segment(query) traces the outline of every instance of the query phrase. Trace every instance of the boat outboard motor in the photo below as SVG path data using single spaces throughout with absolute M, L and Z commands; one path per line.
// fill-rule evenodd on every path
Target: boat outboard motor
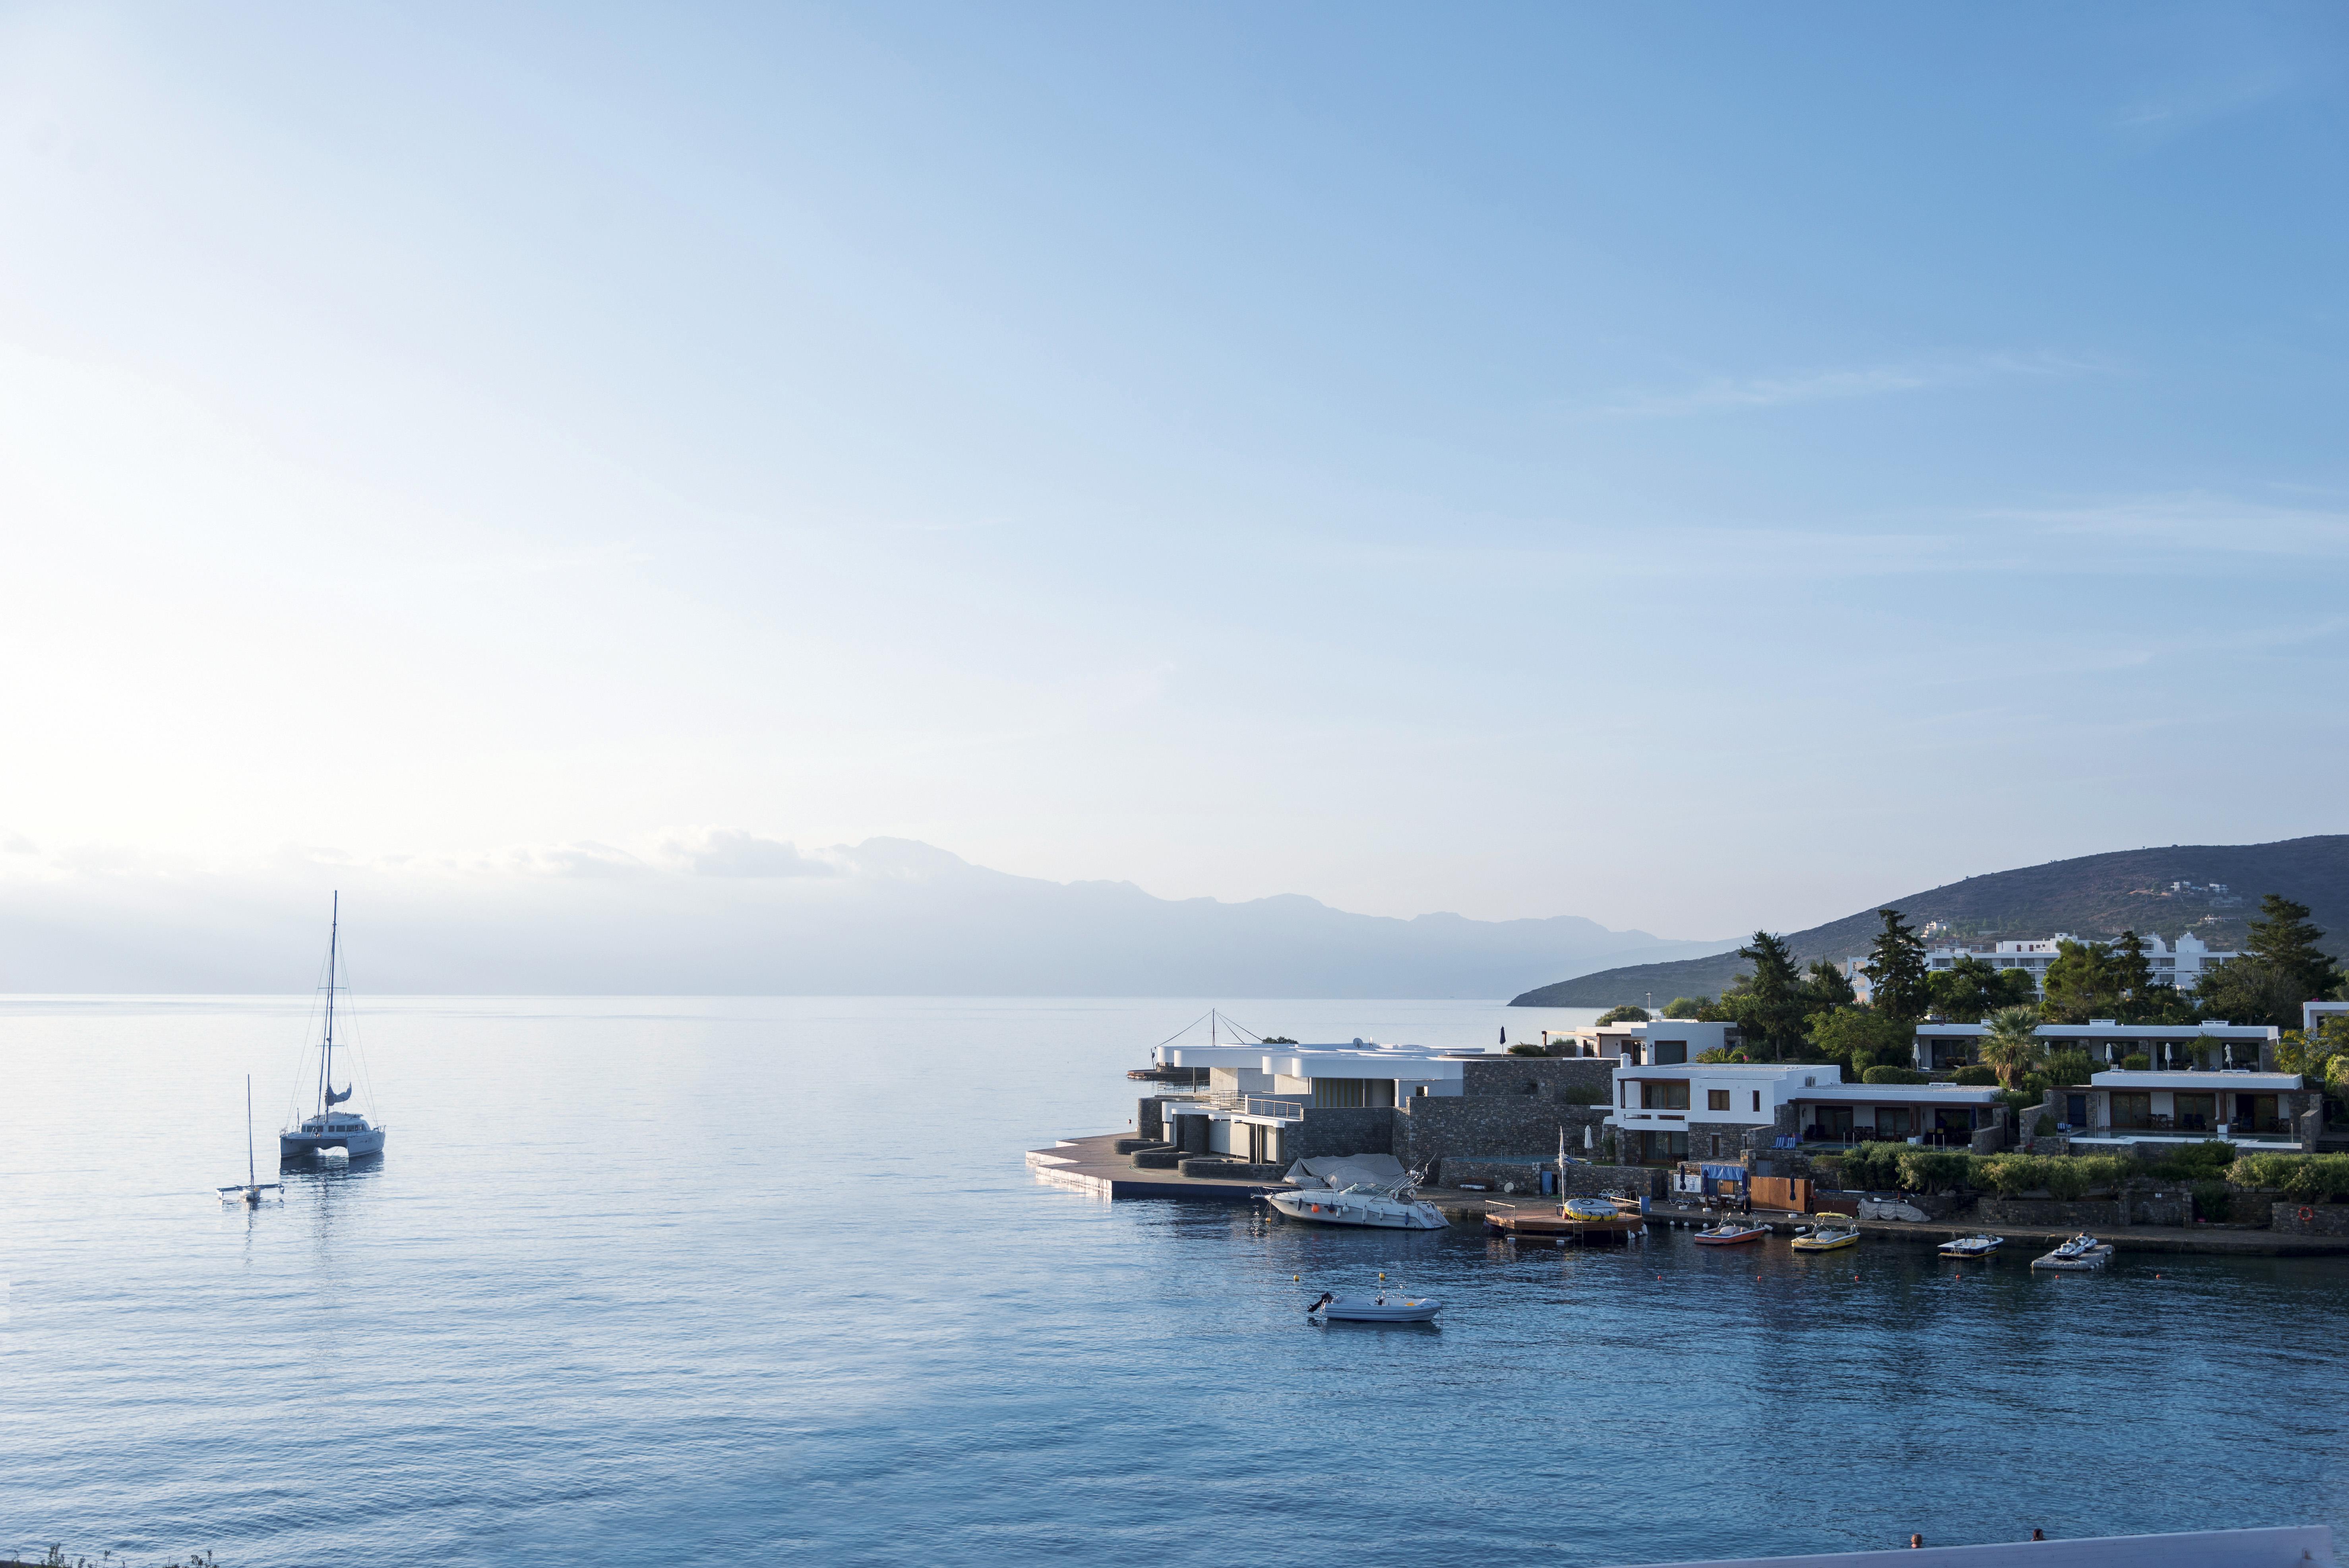
M 1334 1301 L 1334 1295 L 1325 1292 L 1317 1301 L 1308 1307 L 1306 1315 L 1311 1315 Z

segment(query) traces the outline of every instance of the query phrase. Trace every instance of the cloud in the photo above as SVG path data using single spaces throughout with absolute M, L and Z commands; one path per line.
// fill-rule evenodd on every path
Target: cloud
M 631 877 L 648 874 L 652 869 L 637 857 L 621 850 L 588 840 L 570 844 L 549 847 L 528 847 L 508 851 L 499 869 L 528 876 L 585 878 Z
M 2164 547 L 2170 551 L 2336 559 L 2349 552 L 2349 512 L 2280 506 L 2197 491 L 2119 498 L 2065 507 L 1990 511 L 1981 514 L 1985 520 L 2031 524 L 2052 532 L 2124 541 Z
M 2002 353 L 1844 368 L 1832 368 L 1760 377 L 1715 377 L 1693 387 L 1670 392 L 1637 392 L 1623 395 L 1599 411 L 1614 416 L 1660 418 L 1868 397 L 2023 377 L 2047 378 L 2095 374 L 2107 367 L 2082 358 L 2044 353 Z
M 2223 81 L 2205 82 L 2131 104 L 2116 116 L 2112 125 L 2123 133 L 2159 139 L 2188 133 L 2206 124 L 2256 108 L 2284 92 L 2292 83 L 2292 74 L 2280 68 L 2251 72 Z
M 833 862 L 803 854 L 790 841 L 762 838 L 741 829 L 711 829 L 687 835 L 672 835 L 663 840 L 660 853 L 692 874 L 703 876 L 763 878 L 838 875 L 842 868 Z

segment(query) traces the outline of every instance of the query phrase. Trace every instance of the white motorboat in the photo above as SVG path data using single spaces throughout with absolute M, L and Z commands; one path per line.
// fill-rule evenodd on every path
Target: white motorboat
M 1347 1226 L 1433 1230 L 1444 1229 L 1448 1222 L 1435 1206 L 1412 1197 L 1410 1187 L 1391 1188 L 1357 1182 L 1340 1189 L 1313 1189 L 1267 1193 L 1263 1199 L 1268 1205 L 1288 1217 L 1313 1223 Z
M 2002 1245 L 2002 1238 L 1986 1233 L 1981 1233 L 1973 1236 L 1953 1239 L 1940 1245 L 1937 1250 L 1941 1256 L 1966 1259 L 1986 1257 Z
M 2101 1269 L 2108 1263 L 2116 1250 L 2114 1245 L 2084 1233 L 2033 1261 L 2031 1267 L 2075 1272 Z
M 248 1206 L 257 1206 L 265 1201 L 264 1194 L 279 1194 L 282 1202 L 282 1186 L 278 1183 L 258 1183 L 254 1150 L 251 1077 L 247 1074 L 248 1147 L 248 1182 L 242 1186 L 231 1185 L 216 1188 L 222 1202 L 240 1203 Z
M 1330 1321 L 1377 1323 L 1431 1323 L 1442 1308 L 1442 1302 L 1425 1298 L 1412 1298 L 1382 1291 L 1374 1297 L 1338 1296 L 1327 1292 L 1307 1310 L 1309 1317 L 1317 1314 Z
M 352 1099 L 357 1085 L 347 1085 L 338 1091 L 332 1087 L 335 1045 L 336 997 L 339 987 L 338 897 L 336 893 L 332 915 L 316 1113 L 280 1132 L 280 1159 L 311 1159 L 329 1149 L 341 1148 L 353 1160 L 382 1153 L 388 1130 L 371 1125 L 363 1114 L 335 1109 Z

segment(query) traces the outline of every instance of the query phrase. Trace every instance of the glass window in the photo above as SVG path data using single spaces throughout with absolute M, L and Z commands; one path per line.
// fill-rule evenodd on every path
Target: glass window
M 1762 1098 L 1760 1090 L 1754 1090 L 1752 1094 L 1752 1109 L 1758 1113 L 1762 1107 L 1761 1103 Z
M 2065 1097 L 2065 1119 L 2072 1127 L 2082 1128 L 2087 1126 L 2087 1097 L 2084 1094 L 2072 1094 Z
M 1661 1040 L 1653 1042 L 1653 1065 L 1684 1065 L 1688 1059 L 1688 1047 L 1685 1041 Z
M 1641 1085 L 1641 1109 L 1686 1109 L 1689 1105 L 1689 1084 L 1684 1080 L 1642 1080 Z
M 2151 1097 L 2149 1092 L 2133 1092 L 2115 1091 L 2110 1094 L 2111 1124 L 2115 1129 L 2145 1130 L 2151 1127 Z
M 2215 1096 L 2210 1094 L 2181 1094 L 2175 1096 L 2176 1128 L 2181 1131 L 2209 1131 L 2212 1125 L 2215 1113 Z
M 1725 1089 L 1708 1090 L 1708 1109 L 1712 1110 L 1728 1111 L 1731 1108 L 1731 1093 Z

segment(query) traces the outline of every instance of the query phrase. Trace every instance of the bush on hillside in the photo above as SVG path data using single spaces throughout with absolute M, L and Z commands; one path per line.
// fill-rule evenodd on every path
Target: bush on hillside
M 1951 1082 L 1971 1087 L 1984 1087 L 1999 1083 L 1997 1074 L 1990 1068 L 1977 1064 L 1971 1064 L 1956 1068 L 1951 1075 Z
M 1642 1007 L 1631 1005 L 1622 1005 L 1610 1009 L 1596 1019 L 1596 1025 L 1602 1026 L 1621 1022 L 1651 1022 L 1651 1016 Z
M 1970 1154 L 1918 1148 L 1902 1147 L 1896 1157 L 1900 1186 L 1907 1191 L 1942 1194 L 1965 1189 L 1972 1173 L 1973 1159 Z

